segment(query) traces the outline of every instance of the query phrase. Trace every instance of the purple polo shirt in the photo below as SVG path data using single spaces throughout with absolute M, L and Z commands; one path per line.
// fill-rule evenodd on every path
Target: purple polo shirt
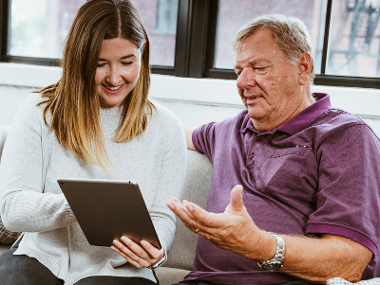
M 362 279 L 380 276 L 380 256 L 378 251 L 380 232 L 380 141 L 370 128 L 359 117 L 331 107 L 329 95 L 324 94 L 313 94 L 317 101 L 281 127 L 264 133 L 255 130 L 246 110 L 236 116 L 218 123 L 210 123 L 202 126 L 194 131 L 192 139 L 196 150 L 206 155 L 213 165 L 213 172 L 206 209 L 211 212 L 219 213 L 224 211 L 230 200 L 230 191 L 237 183 L 243 186 L 243 198 L 244 204 L 256 225 L 263 230 L 284 234 L 320 236 L 323 232 L 347 237 L 362 244 L 372 251 L 374 256 L 364 272 Z M 221 249 L 199 237 L 197 244 L 194 270 L 184 280 L 202 280 L 212 284 L 272 284 L 292 281 L 296 278 L 281 272 L 268 272 L 260 268 L 257 263 L 232 252 Z

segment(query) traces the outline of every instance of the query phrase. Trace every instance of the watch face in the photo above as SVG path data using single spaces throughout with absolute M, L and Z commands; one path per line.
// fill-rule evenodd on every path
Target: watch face
M 283 265 L 279 262 L 269 262 L 267 263 L 262 265 L 262 268 L 268 271 L 275 271 L 279 270 L 282 266 Z

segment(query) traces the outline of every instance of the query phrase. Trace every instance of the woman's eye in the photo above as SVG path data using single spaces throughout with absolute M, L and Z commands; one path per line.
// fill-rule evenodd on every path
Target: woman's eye
M 97 67 L 99 68 L 102 67 L 103 67 L 107 64 L 103 63 L 98 63 Z
M 134 62 L 122 62 L 122 65 L 127 66 L 132 64 Z

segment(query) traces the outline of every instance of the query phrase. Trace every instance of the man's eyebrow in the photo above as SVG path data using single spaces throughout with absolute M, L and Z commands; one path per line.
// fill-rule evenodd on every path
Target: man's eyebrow
M 131 55 L 124 56 L 120 58 L 120 60 L 127 59 L 132 57 L 136 57 L 135 54 L 129 54 Z M 100 58 L 99 57 L 98 61 L 108 61 L 106 59 Z
M 250 60 L 249 63 L 250 65 L 254 65 L 262 63 L 267 64 L 271 63 L 270 62 L 270 60 L 262 58 L 257 58 L 259 59 Z
M 271 62 L 270 60 L 262 58 L 256 58 L 258 59 L 253 59 L 248 61 L 249 65 L 253 66 L 257 64 L 262 64 L 262 63 L 266 64 L 270 64 Z M 238 63 L 234 65 L 234 69 L 241 69 L 241 65 L 242 64 Z

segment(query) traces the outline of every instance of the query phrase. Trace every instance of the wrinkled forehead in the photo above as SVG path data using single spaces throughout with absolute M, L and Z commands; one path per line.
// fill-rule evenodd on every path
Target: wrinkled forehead
M 258 58 L 269 60 L 273 57 L 284 56 L 282 51 L 277 44 L 271 30 L 268 28 L 262 28 L 264 29 L 259 29 L 244 39 L 240 42 L 236 49 L 235 57 L 235 61 L 237 62 L 250 60 L 254 60 Z

